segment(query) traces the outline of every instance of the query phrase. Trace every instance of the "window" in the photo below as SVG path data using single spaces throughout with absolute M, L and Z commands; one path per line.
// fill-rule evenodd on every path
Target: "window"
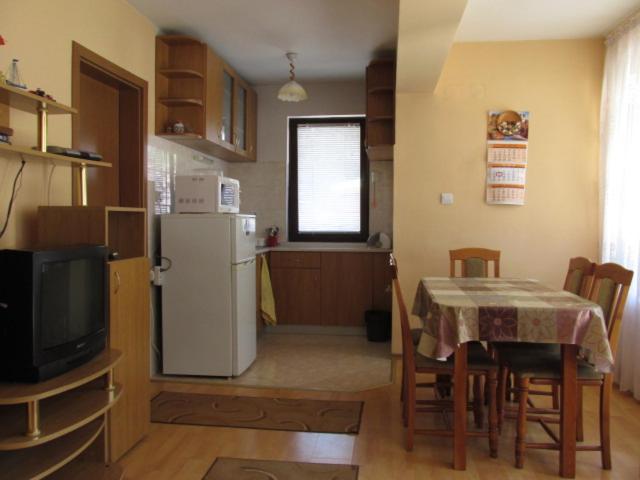
M 332 241 L 359 242 L 366 241 L 368 236 L 368 164 L 364 149 L 364 117 L 313 117 L 309 118 L 290 118 L 289 123 L 289 203 L 288 207 L 289 241 Z

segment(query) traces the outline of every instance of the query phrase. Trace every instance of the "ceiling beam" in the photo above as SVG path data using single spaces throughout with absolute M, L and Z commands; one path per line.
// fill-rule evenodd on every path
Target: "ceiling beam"
M 396 93 L 432 93 L 435 89 L 450 48 L 453 43 L 456 32 L 467 4 L 467 0 L 400 0 L 396 84 Z

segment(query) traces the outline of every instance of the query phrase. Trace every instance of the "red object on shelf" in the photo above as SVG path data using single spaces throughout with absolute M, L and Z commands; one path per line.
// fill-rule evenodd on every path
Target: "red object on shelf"
M 2 36 L 1 34 L 0 37 L 0 45 L 5 45 L 5 41 L 3 37 Z
M 266 240 L 266 245 L 269 247 L 274 247 L 278 246 L 278 237 L 277 235 L 275 236 L 268 236 Z

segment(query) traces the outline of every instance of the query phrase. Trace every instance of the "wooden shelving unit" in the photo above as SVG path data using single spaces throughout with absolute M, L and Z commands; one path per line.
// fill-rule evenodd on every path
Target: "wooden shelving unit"
M 74 108 L 31 93 L 25 90 L 0 83 L 0 102 L 25 112 L 36 114 L 44 106 L 49 114 L 74 114 L 79 112 Z
M 37 115 L 38 137 L 37 149 L 0 143 L 0 152 L 6 152 L 21 155 L 25 155 L 36 159 L 53 161 L 70 165 L 80 170 L 80 185 L 82 202 L 86 205 L 86 167 L 98 167 L 107 168 L 113 166 L 109 163 L 81 159 L 48 153 L 47 148 L 48 116 L 62 114 L 74 114 L 79 112 L 74 108 L 48 99 L 28 92 L 28 91 L 0 83 L 0 105 L 0 119 L 9 123 L 10 116 L 9 107 Z
M 133 207 L 95 206 L 84 207 L 78 206 L 39 206 L 38 211 L 38 235 L 39 243 L 42 248 L 56 248 L 74 245 L 107 245 L 111 251 L 117 251 L 120 259 L 126 259 L 146 256 L 146 240 L 147 234 L 146 209 Z
M 0 471 L 3 478 L 20 479 L 38 479 L 46 477 L 61 469 L 88 450 L 102 434 L 102 452 L 109 441 L 104 435 L 106 415 L 119 399 L 122 393 L 121 387 L 113 382 L 113 370 L 123 356 L 118 350 L 106 350 L 89 362 L 71 371 L 44 382 L 30 384 L 10 383 L 0 383 Z M 110 462 L 105 454 L 102 461 L 93 460 L 94 468 Z M 88 477 L 74 477 L 68 475 L 60 478 L 71 479 Z
M 111 163 L 106 162 L 75 158 L 41 151 L 26 147 L 23 147 L 0 143 L 0 151 L 4 151 L 16 154 L 28 155 L 28 156 L 52 161 L 58 164 L 65 164 L 98 167 L 104 167 L 108 168 L 113 166 Z
M 395 60 L 389 60 L 375 60 L 370 63 L 366 72 L 367 95 L 366 106 L 366 147 L 369 160 L 393 160 L 393 146 L 395 142 Z

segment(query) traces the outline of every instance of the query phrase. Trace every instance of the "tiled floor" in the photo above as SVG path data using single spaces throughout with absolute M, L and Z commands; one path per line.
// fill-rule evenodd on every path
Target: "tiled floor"
M 370 343 L 364 336 L 329 335 L 272 334 L 263 334 L 259 341 L 257 358 L 253 365 L 242 375 L 232 379 L 162 376 L 164 380 L 178 381 L 272 388 L 288 388 L 300 390 L 315 390 L 345 392 L 355 392 L 391 384 L 392 378 L 390 343 Z

